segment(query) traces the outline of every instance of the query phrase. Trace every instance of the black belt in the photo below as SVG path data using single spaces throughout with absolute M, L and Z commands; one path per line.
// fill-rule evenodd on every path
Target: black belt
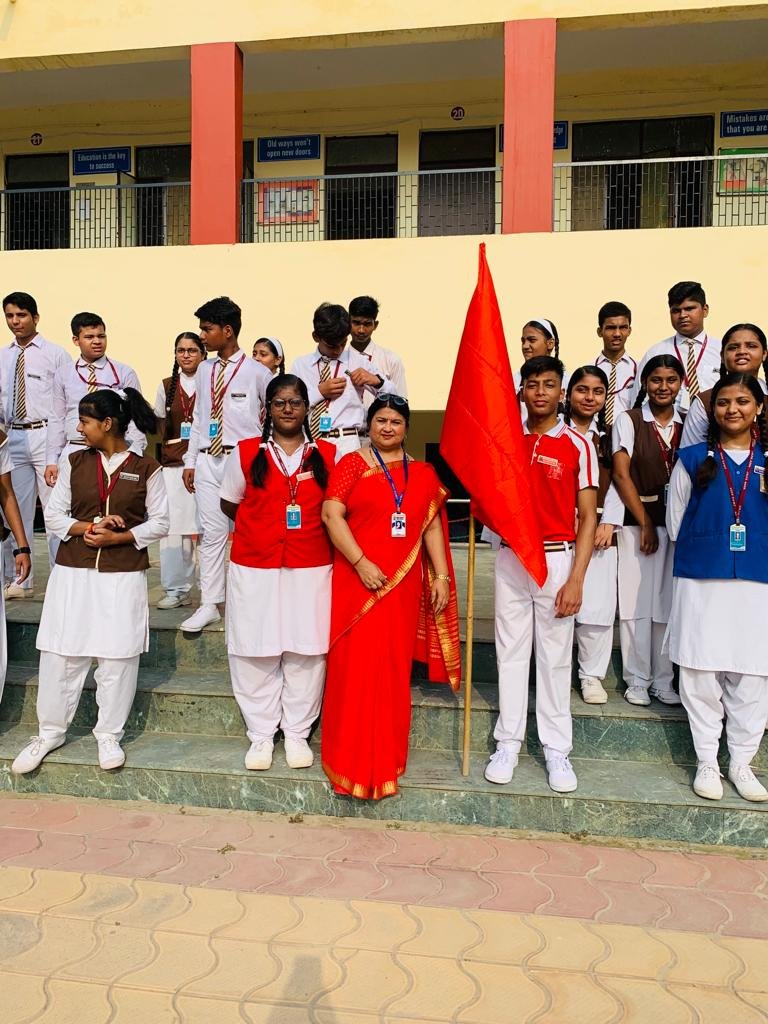
M 338 438 L 344 436 L 367 436 L 367 430 L 360 428 L 335 428 L 328 431 L 320 432 L 320 438 Z
M 28 430 L 39 429 L 47 426 L 47 420 L 39 420 L 27 423 L 14 423 L 10 425 L 10 429 L 15 430 Z
M 231 446 L 224 445 L 222 448 L 222 454 L 228 454 L 233 451 L 235 446 Z M 210 448 L 208 447 L 206 448 L 199 449 L 199 453 L 210 453 Z

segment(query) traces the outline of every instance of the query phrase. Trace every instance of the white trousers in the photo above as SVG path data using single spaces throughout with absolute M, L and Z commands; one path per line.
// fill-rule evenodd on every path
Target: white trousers
M 11 478 L 28 542 L 34 552 L 34 521 L 37 496 L 44 509 L 53 490 L 45 483 L 44 474 L 46 459 L 46 428 L 32 430 L 9 430 L 8 450 L 14 466 Z M 3 575 L 6 583 L 15 579 L 15 561 L 12 553 L 17 544 L 11 533 L 3 544 Z M 48 533 L 49 566 L 54 563 L 58 540 Z M 32 589 L 34 585 L 34 565 L 29 577 L 21 585 L 23 589 Z
M 748 765 L 756 755 L 768 723 L 768 677 L 724 672 L 714 672 L 680 667 L 680 697 L 687 712 L 698 763 L 716 763 L 724 717 L 728 750 L 732 764 Z
M 327 438 L 336 448 L 336 463 L 345 455 L 349 453 L 360 449 L 362 439 L 357 435 L 347 435 L 337 438 Z
M 53 741 L 63 739 L 74 717 L 92 660 L 90 656 L 68 657 L 47 651 L 40 651 L 37 709 L 40 736 Z M 97 738 L 113 736 L 119 741 L 123 736 L 125 723 L 130 712 L 136 692 L 140 655 L 123 659 L 99 659 L 95 673 L 96 697 L 99 712 L 93 735 Z
M 575 633 L 578 651 L 579 675 L 580 680 L 589 677 L 604 680 L 611 660 L 614 626 L 591 625 L 575 622 Z
M 201 453 L 197 458 L 195 470 L 195 492 L 202 535 L 198 547 L 201 599 L 201 604 L 222 604 L 225 600 L 226 557 L 227 541 L 234 524 L 220 509 L 220 489 L 227 458 L 232 456 L 213 457 L 206 453 Z
M 640 527 L 625 526 L 617 532 L 618 556 L 618 586 L 621 648 L 624 679 L 627 685 L 647 689 L 652 685 L 665 689 L 670 688 L 673 678 L 673 666 L 666 652 L 662 651 L 663 643 L 671 607 L 672 587 L 672 566 L 674 546 L 669 540 L 665 529 L 657 528 L 659 544 L 657 551 L 651 555 L 644 555 L 640 550 Z
M 320 714 L 326 667 L 326 655 L 301 655 L 285 651 L 282 656 L 268 657 L 248 657 L 229 655 L 229 665 L 233 691 L 246 725 L 246 732 L 251 742 L 273 737 L 278 728 L 289 738 L 306 739 L 314 722 Z
M 160 572 L 162 589 L 169 595 L 180 596 L 187 594 L 194 584 L 197 570 L 197 552 L 198 542 L 196 538 L 191 536 L 175 535 L 160 539 Z
M 536 665 L 536 714 L 538 735 L 546 757 L 555 753 L 569 755 L 572 745 L 572 723 L 570 707 L 572 653 L 574 617 L 555 618 L 554 602 L 557 592 L 569 577 L 573 556 L 572 551 L 546 553 L 548 576 L 543 588 L 539 588 L 510 549 L 502 546 L 497 555 L 495 574 L 495 637 L 499 684 L 499 715 L 494 732 L 496 742 L 507 744 L 517 753 L 523 744 L 526 730 L 531 650 L 534 646 Z

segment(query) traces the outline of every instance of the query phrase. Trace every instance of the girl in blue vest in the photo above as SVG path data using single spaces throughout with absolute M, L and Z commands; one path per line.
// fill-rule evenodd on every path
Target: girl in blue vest
M 680 695 L 688 715 L 698 763 L 693 789 L 702 798 L 717 800 L 724 795 L 717 758 L 724 717 L 730 761 L 728 777 L 743 798 L 754 801 L 767 801 L 768 792 L 755 776 L 749 764 L 757 753 L 768 719 L 768 633 L 764 614 L 768 597 L 768 495 L 765 491 L 765 468 L 768 439 L 762 388 L 754 376 L 731 372 L 713 387 L 708 440 L 681 450 L 671 478 L 667 517 L 669 536 L 675 540 L 673 601 L 667 636 L 669 655 L 680 667 Z

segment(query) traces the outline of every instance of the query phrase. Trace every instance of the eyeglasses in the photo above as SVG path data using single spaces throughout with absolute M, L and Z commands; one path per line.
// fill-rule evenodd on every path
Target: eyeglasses
M 385 402 L 389 405 L 396 407 L 405 407 L 409 404 L 406 399 L 400 396 L 392 394 L 381 396 L 380 401 Z
M 298 410 L 305 405 L 304 399 L 297 398 L 289 399 L 275 398 L 271 400 L 271 405 L 278 410 L 282 410 L 289 406 L 293 410 Z

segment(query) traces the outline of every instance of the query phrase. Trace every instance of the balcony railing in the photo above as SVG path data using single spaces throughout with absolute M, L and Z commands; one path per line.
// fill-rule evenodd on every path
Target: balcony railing
M 0 192 L 0 250 L 83 248 L 103 248 L 189 244 L 190 200 L 190 183 L 163 183 L 35 189 L 7 189 Z
M 554 195 L 553 228 L 558 231 L 720 226 L 768 225 L 768 154 L 719 156 L 591 163 L 561 163 L 554 166 Z
M 501 229 L 501 168 L 480 169 L 291 177 L 243 181 L 242 185 L 241 240 L 245 242 L 272 242 L 415 237 L 495 233 Z

